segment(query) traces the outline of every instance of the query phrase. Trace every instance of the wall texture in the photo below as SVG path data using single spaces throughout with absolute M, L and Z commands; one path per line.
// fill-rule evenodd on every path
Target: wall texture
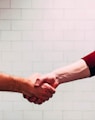
M 15 75 L 26 77 L 36 72 L 45 73 L 50 72 L 55 69 L 69 64 L 79 59 L 90 52 L 92 52 L 95 48 L 95 0 L 0 0 L 0 71 Z M 15 93 L 0 92 L 0 120 L 95 120 L 95 77 L 87 79 L 73 82 L 62 85 L 57 88 L 57 92 L 52 99 L 45 103 L 39 106 L 34 104 L 30 103 L 23 99 L 22 95 Z

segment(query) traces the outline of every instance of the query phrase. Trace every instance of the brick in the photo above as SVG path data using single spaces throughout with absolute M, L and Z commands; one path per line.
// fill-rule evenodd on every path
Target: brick
M 1 40 L 8 41 L 14 41 L 21 40 L 21 32 L 19 31 L 2 31 L 1 34 Z
M 52 8 L 53 6 L 53 0 L 47 0 L 49 1 L 45 0 L 32 0 L 32 8 Z
M 60 111 L 44 111 L 44 119 L 47 120 L 52 120 L 50 119 L 55 120 L 62 120 L 62 112 Z
M 0 12 L 0 19 L 4 19 L 7 20 L 10 19 L 8 20 L 13 19 L 21 19 L 21 10 L 17 9 L 1 9 Z
M 14 120 L 12 119 L 19 120 L 23 120 L 23 112 L 22 111 L 18 111 L 12 112 L 14 111 L 10 111 L 8 112 L 4 112 L 4 114 L 3 115 L 5 116 L 3 116 L 4 120 Z
M 20 21 L 13 21 L 12 24 L 12 30 L 32 30 L 33 28 L 33 22 L 31 21 L 24 21 L 18 20 Z
M 42 20 L 43 16 L 43 10 L 39 9 L 30 9 L 26 10 L 28 9 L 23 9 L 22 12 L 22 19 L 26 20 L 24 19 L 35 20 Z
M 42 120 L 43 118 L 42 111 L 38 111 L 34 110 L 36 111 L 25 111 L 24 114 L 24 120 L 32 120 L 30 119 L 36 120 L 41 119 Z
M 28 1 L 24 0 L 11 0 L 11 8 L 31 8 L 31 0 L 26 0 Z
M 10 8 L 10 0 L 0 0 L 0 8 Z
M 0 20 L 0 30 L 10 30 L 11 28 L 11 22 L 8 20 Z

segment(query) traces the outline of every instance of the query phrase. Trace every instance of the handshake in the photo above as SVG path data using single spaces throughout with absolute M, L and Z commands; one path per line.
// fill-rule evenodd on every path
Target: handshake
M 25 93 L 23 93 L 23 97 L 25 98 L 30 102 L 32 102 L 36 104 L 41 104 L 46 101 L 50 99 L 48 98 L 51 98 L 55 92 L 55 88 L 60 84 L 60 82 L 57 77 L 56 74 L 52 73 L 51 73 L 44 75 L 38 74 L 34 74 L 28 78 L 29 80 L 27 81 L 27 85 L 30 85 L 26 88 L 28 89 L 24 88 L 25 89 L 28 91 Z
M 27 82 L 28 87 L 24 90 L 28 90 L 27 93 L 28 94 L 24 93 L 23 92 L 24 99 L 25 97 L 28 101 L 33 102 L 36 104 L 41 104 L 46 101 L 50 99 L 48 98 L 51 98 L 55 92 L 55 88 L 56 88 L 62 83 L 68 82 L 81 79 L 83 78 L 90 77 L 91 75 L 90 69 L 89 68 L 85 61 L 82 59 L 72 64 L 62 68 L 60 68 L 48 74 L 44 75 L 37 74 L 33 75 L 29 78 L 31 80 Z M 30 95 L 29 93 L 30 91 Z M 95 70 L 94 71 L 95 73 Z
M 51 98 L 55 92 L 55 89 L 62 83 L 68 82 L 84 78 L 88 77 L 92 77 L 90 76 L 95 75 L 95 67 L 93 67 L 92 66 L 91 71 L 89 67 L 83 59 L 80 60 L 72 64 L 62 68 L 60 68 L 48 74 L 44 75 L 38 74 L 34 74 L 31 76 L 27 78 L 24 78 L 12 76 L 5 74 L 0 73 L 0 91 L 9 91 L 22 93 L 24 98 L 28 99 L 27 100 L 36 104 L 41 104 L 46 101 L 50 99 L 48 98 Z M 94 61 L 93 66 L 95 63 Z
M 32 93 L 33 94 L 29 94 L 29 96 L 25 94 L 23 95 L 28 101 L 33 102 L 36 104 L 41 104 L 46 101 L 50 99 L 48 98 L 51 98 L 55 92 L 55 88 L 61 84 L 62 83 L 68 82 L 84 78 L 91 76 L 90 73 L 89 67 L 88 66 L 85 61 L 81 59 L 81 60 L 78 61 L 74 63 L 63 68 L 60 68 L 50 73 L 45 75 L 41 75 L 37 74 L 32 76 L 28 79 L 30 79 L 30 81 L 34 82 L 31 84 L 33 84 L 31 88 L 32 88 L 34 89 L 30 90 Z M 29 87 L 26 89 L 29 90 Z

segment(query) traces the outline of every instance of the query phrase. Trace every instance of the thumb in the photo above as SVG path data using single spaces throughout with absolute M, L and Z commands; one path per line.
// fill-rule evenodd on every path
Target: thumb
M 36 79 L 34 86 L 34 87 L 38 87 L 42 85 L 43 81 L 39 80 L 41 79 Z

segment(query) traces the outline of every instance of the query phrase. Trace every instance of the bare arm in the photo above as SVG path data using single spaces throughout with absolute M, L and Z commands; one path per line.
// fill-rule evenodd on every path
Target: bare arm
M 37 80 L 35 86 L 38 86 L 44 83 L 45 82 L 49 83 L 50 84 L 55 87 L 57 87 L 59 84 L 72 81 L 77 80 L 84 78 L 90 77 L 94 75 L 95 75 L 95 51 L 91 53 L 84 57 L 78 61 L 74 63 L 64 67 L 60 68 L 59 68 L 56 70 L 55 70 L 52 72 L 46 75 L 38 81 Z
M 36 78 L 40 75 L 36 74 L 35 74 L 28 78 L 23 78 L 10 75 L 2 73 L 0 73 L 0 91 L 8 91 L 21 93 L 30 97 L 33 95 L 34 95 L 38 98 L 39 98 L 44 101 L 48 100 L 51 96 L 52 98 L 52 94 L 54 94 L 55 90 L 55 89 L 46 83 L 39 87 L 35 88 L 34 85 Z
M 21 92 L 21 88 L 20 83 L 22 81 L 24 81 L 24 79 L 19 77 L 12 76 L 4 73 L 0 73 L 0 91 L 8 91 L 17 92 Z
M 94 75 L 95 75 L 95 51 L 91 53 L 84 57 L 78 61 L 72 64 L 65 67 L 59 68 L 56 70 L 55 70 L 52 72 L 45 75 L 44 75 L 36 80 L 35 86 L 38 87 L 42 85 L 43 83 L 47 83 L 54 87 L 55 88 L 61 84 L 67 82 L 69 82 L 85 78 L 90 77 Z M 31 96 L 31 100 L 32 102 L 36 101 L 34 102 L 39 103 L 36 99 L 35 101 L 33 97 L 33 100 Z
M 88 67 L 84 60 L 82 60 L 82 59 L 74 63 L 63 68 L 58 69 L 53 72 L 53 75 L 54 73 L 59 82 L 60 83 L 68 82 L 80 79 L 85 78 L 90 76 L 90 72 Z

